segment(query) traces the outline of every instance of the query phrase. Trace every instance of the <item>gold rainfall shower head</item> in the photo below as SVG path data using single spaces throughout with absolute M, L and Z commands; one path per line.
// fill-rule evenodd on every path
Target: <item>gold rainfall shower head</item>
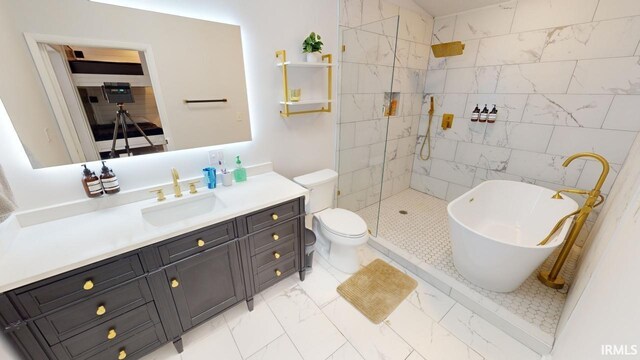
M 461 41 L 450 42 L 437 44 L 431 46 L 434 56 L 434 57 L 438 58 L 445 57 L 462 55 L 464 50 L 465 46 Z

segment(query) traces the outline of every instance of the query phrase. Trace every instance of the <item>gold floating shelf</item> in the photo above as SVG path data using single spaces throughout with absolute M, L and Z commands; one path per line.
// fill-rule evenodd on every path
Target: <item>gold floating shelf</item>
M 275 57 L 281 60 L 277 65 L 277 66 L 282 68 L 283 88 L 284 100 L 280 102 L 284 109 L 280 111 L 281 116 L 286 117 L 293 115 L 327 112 L 331 112 L 332 100 L 332 55 L 330 54 L 322 55 L 322 62 L 315 63 L 305 62 L 292 62 L 286 60 L 286 50 L 278 50 Z M 326 68 L 327 72 L 327 98 L 319 100 L 306 100 L 294 102 L 290 100 L 289 96 L 288 73 L 288 67 L 299 67 L 322 68 Z M 325 105 L 318 109 L 294 111 L 290 111 L 290 106 L 309 105 L 315 105 L 320 104 Z

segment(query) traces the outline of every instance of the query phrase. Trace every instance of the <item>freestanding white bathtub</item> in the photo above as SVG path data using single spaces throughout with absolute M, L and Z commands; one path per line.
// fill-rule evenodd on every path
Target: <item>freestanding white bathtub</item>
M 500 292 L 510 292 L 516 289 L 540 266 L 556 247 L 562 244 L 570 228 L 571 220 L 567 220 L 564 225 L 544 247 L 536 245 L 545 238 L 560 218 L 576 210 L 579 204 L 567 196 L 562 199 L 552 199 L 553 190 L 530 184 L 513 181 L 493 180 L 484 182 L 451 202 L 447 206 L 454 263 L 460 274 L 473 283 L 485 289 Z

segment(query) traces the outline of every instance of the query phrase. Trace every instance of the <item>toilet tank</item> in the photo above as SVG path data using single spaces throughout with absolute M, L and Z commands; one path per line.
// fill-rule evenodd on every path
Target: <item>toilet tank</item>
M 334 170 L 329 169 L 325 169 L 294 178 L 293 181 L 309 190 L 309 200 L 307 206 L 307 213 L 315 213 L 332 207 L 337 183 L 338 175 Z

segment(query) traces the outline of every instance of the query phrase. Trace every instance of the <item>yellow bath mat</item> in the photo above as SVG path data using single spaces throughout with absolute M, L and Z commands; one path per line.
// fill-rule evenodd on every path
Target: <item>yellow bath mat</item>
M 350 277 L 337 288 L 338 293 L 349 302 L 371 321 L 376 324 L 380 323 L 390 315 L 399 305 L 417 286 L 417 281 L 384 261 L 377 259 Z

